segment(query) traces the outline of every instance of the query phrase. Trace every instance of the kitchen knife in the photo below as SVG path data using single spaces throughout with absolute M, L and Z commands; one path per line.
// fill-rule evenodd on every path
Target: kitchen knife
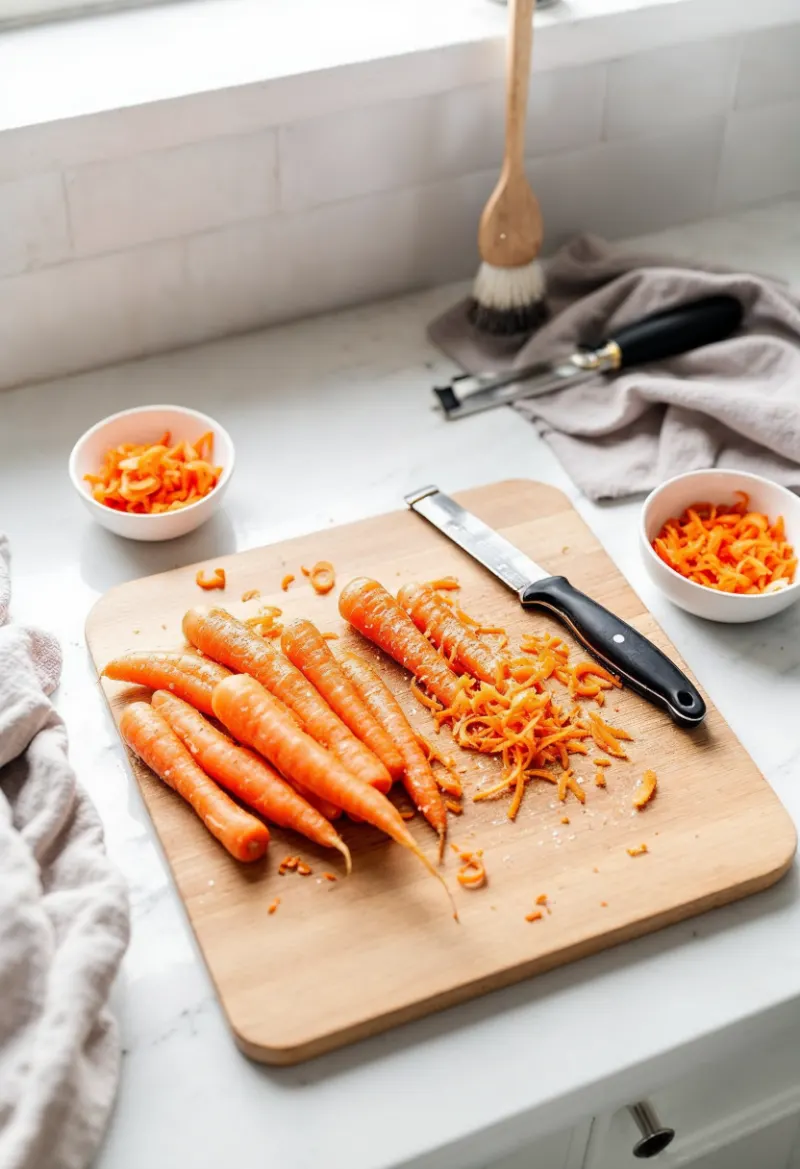
M 524 366 L 499 374 L 458 375 L 446 386 L 434 387 L 433 391 L 446 418 L 452 420 L 522 399 L 541 395 L 566 386 L 579 384 L 599 374 L 610 374 L 625 368 L 660 361 L 727 338 L 739 328 L 743 311 L 740 302 L 731 296 L 719 295 L 699 299 L 647 317 L 621 328 L 594 348 L 580 349 L 560 360 Z
M 551 575 L 501 536 L 433 485 L 404 496 L 409 507 L 424 518 L 518 595 L 523 607 L 537 607 L 550 611 L 608 669 L 649 701 L 665 709 L 679 726 L 689 728 L 699 726 L 706 714 L 705 703 L 694 685 L 666 655 L 635 629 L 571 585 L 565 577 Z

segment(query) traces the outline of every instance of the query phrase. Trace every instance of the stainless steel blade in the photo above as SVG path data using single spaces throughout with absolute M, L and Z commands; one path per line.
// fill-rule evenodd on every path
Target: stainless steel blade
M 542 363 L 509 371 L 499 375 L 467 375 L 454 379 L 449 386 L 434 389 L 446 418 L 453 420 L 527 398 L 539 396 L 561 388 L 567 384 L 577 384 L 593 376 L 598 370 L 582 368 L 578 363 L 576 355 L 561 362 L 550 364 Z
M 427 486 L 405 496 L 405 501 L 410 508 L 427 520 L 443 534 L 491 572 L 510 589 L 519 594 L 530 584 L 552 575 L 525 555 L 495 531 L 434 486 Z

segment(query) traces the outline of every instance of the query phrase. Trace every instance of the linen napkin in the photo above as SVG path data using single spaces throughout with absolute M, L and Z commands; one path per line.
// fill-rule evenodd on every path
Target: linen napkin
M 535 424 L 576 484 L 593 500 L 610 500 L 649 490 L 669 477 L 687 471 L 717 466 L 756 472 L 800 491 L 800 302 L 781 283 L 759 275 L 705 269 L 613 248 L 594 236 L 578 236 L 557 253 L 546 267 L 550 320 L 529 339 L 496 339 L 477 332 L 467 319 L 465 300 L 430 325 L 430 339 L 468 372 L 503 369 L 564 356 L 581 343 L 595 343 L 614 330 L 641 317 L 707 295 L 727 293 L 737 297 L 745 309 L 742 329 L 734 337 L 653 366 L 633 369 L 516 403 L 516 409 Z
M 85 1169 L 98 1146 L 115 1096 L 119 1066 L 119 1043 L 116 1026 L 106 1001 L 128 940 L 128 904 L 124 882 L 105 854 L 100 819 L 86 794 L 80 789 L 68 761 L 66 731 L 47 696 L 58 686 L 62 660 L 57 641 L 45 634 L 9 624 L 10 587 L 8 542 L 0 533 L 0 1166 L 4 1169 Z

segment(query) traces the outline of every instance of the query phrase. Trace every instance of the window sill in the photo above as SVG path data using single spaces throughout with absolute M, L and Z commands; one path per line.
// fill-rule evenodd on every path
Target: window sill
M 349 107 L 444 90 L 495 78 L 502 73 L 506 10 L 486 0 L 407 0 L 389 5 L 360 0 L 189 0 L 181 5 L 160 6 L 6 31 L 0 35 L 0 132 L 42 126 L 161 103 L 158 126 L 151 118 L 152 143 L 136 139 L 135 150 L 215 134 L 286 122 Z M 568 0 L 538 15 L 534 66 L 541 71 L 615 57 L 668 44 L 764 28 L 796 19 L 796 0 L 761 0 L 757 3 L 732 5 L 728 0 Z M 48 152 L 64 163 L 64 151 L 50 135 Z M 123 147 L 118 141 L 110 151 L 118 157 Z

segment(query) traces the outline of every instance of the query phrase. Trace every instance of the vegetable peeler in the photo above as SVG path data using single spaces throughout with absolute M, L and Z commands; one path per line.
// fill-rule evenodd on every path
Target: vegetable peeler
M 433 391 L 446 418 L 452 420 L 584 382 L 600 374 L 607 376 L 625 368 L 661 361 L 728 338 L 739 328 L 743 313 L 742 304 L 735 298 L 725 294 L 699 299 L 649 316 L 622 327 L 595 347 L 581 348 L 559 360 L 526 365 L 502 373 L 462 374 L 455 377 L 445 386 L 434 387 Z

